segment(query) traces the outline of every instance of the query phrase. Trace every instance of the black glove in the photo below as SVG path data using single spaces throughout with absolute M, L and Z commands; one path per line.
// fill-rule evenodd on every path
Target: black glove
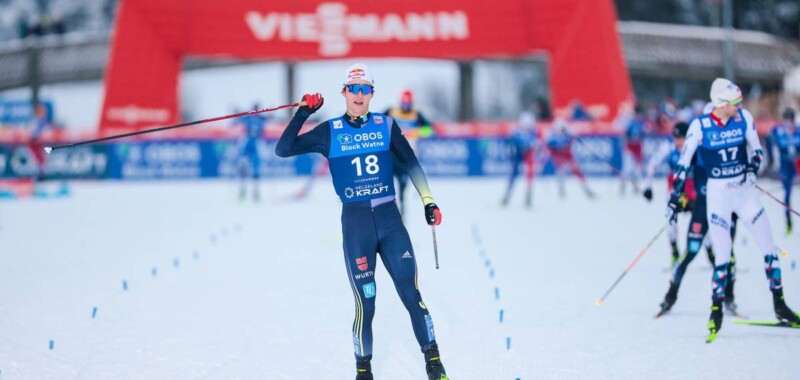
M 434 202 L 429 204 L 425 205 L 425 216 L 427 224 L 433 226 L 441 224 L 442 216 L 441 212 L 438 207 Z
M 319 92 L 314 94 L 305 94 L 302 99 L 306 104 L 305 106 L 301 106 L 300 109 L 312 114 L 322 107 L 324 100 L 323 96 Z
M 762 159 L 763 154 L 761 150 L 757 149 L 754 153 L 745 169 L 741 184 L 746 185 L 751 187 L 755 185 L 758 171 L 760 167 Z
M 757 169 L 753 166 L 752 165 L 748 165 L 745 169 L 743 177 L 740 184 L 751 187 L 755 185 L 757 177 L 756 174 Z
M 648 202 L 652 201 L 653 197 L 653 193 L 651 188 L 646 188 L 643 193 L 643 195 Z
M 679 193 L 672 191 L 666 212 L 666 216 L 671 224 L 676 223 L 677 219 L 678 212 L 684 209 L 687 205 L 687 199 Z

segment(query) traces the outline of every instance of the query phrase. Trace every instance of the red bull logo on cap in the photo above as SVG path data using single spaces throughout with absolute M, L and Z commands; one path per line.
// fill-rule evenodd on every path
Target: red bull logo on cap
M 348 74 L 348 78 L 349 80 L 360 79 L 364 79 L 365 75 L 365 71 L 359 68 L 353 68 Z
M 347 68 L 346 75 L 345 84 L 349 83 L 352 81 L 358 80 L 367 82 L 373 85 L 374 81 L 370 72 L 366 65 L 359 63 L 357 63 Z

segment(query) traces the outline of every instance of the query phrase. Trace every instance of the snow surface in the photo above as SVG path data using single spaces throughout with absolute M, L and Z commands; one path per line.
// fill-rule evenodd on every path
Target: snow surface
M 262 184 L 262 203 L 238 202 L 235 181 L 143 182 L 75 182 L 70 198 L 0 201 L 0 379 L 353 379 L 355 374 L 350 331 L 354 308 L 342 256 L 338 202 L 326 177 L 318 182 L 306 202 L 285 201 L 304 184 L 304 179 L 265 180 Z M 422 207 L 410 207 L 406 220 L 416 251 L 422 295 L 432 313 L 444 363 L 452 379 L 767 379 L 793 379 L 800 373 L 800 330 L 733 325 L 728 317 L 716 342 L 705 344 L 710 292 L 710 267 L 703 254 L 690 266 L 673 313 L 658 320 L 652 319 L 668 286 L 669 248 L 663 235 L 600 307 L 595 302 L 664 223 L 665 189 L 657 189 L 656 201 L 650 204 L 636 196 L 620 197 L 616 180 L 591 180 L 599 199 L 590 202 L 572 182 L 566 200 L 559 199 L 553 179 L 538 180 L 533 210 L 523 209 L 520 192 L 507 210 L 498 206 L 506 181 L 499 179 L 431 179 L 431 185 L 445 221 L 437 230 L 441 269 L 434 270 L 430 228 L 423 223 Z M 373 368 L 377 379 L 424 379 L 423 362 L 406 313 L 384 269 L 379 268 Z M 756 320 L 774 318 L 761 256 L 747 231 L 741 230 L 735 248 L 739 258 L 737 297 L 741 312 Z M 782 210 L 771 199 L 761 197 L 775 229 L 776 242 L 790 253 L 782 260 L 787 302 L 800 310 L 800 276 L 792 264 L 800 255 L 799 235 L 784 236 Z M 774 189 L 777 183 L 764 181 L 762 187 Z

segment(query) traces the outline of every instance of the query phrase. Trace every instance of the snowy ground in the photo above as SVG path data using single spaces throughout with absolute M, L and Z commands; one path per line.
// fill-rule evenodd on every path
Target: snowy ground
M 306 202 L 281 201 L 302 186 L 303 179 L 264 182 L 262 203 L 237 202 L 235 184 L 223 181 L 114 183 L 102 182 L 74 183 L 70 198 L 0 202 L 0 379 L 353 379 L 354 370 L 350 332 L 354 306 L 342 258 L 338 203 L 327 179 L 320 181 Z M 664 223 L 665 192 L 660 188 L 652 205 L 637 197 L 619 197 L 617 181 L 593 180 L 599 199 L 589 202 L 573 183 L 565 201 L 558 198 L 554 182 L 546 178 L 538 183 L 534 209 L 523 209 L 519 193 L 508 210 L 497 206 L 505 183 L 501 179 L 481 180 L 431 179 L 434 194 L 444 214 L 444 224 L 437 229 L 441 269 L 434 270 L 430 228 L 423 223 L 422 206 L 411 208 L 406 220 L 417 254 L 422 294 L 432 313 L 445 365 L 452 379 L 635 379 L 650 378 L 735 379 L 791 379 L 800 372 L 800 331 L 735 325 L 728 318 L 716 343 L 705 345 L 710 289 L 710 267 L 702 255 L 689 269 L 677 304 L 668 317 L 652 319 L 668 286 L 669 247 L 663 235 L 600 307 L 595 302 Z M 379 269 L 373 369 L 379 380 L 424 379 L 423 363 L 406 314 L 385 272 Z M 735 247 L 740 258 L 737 297 L 741 312 L 755 319 L 773 319 L 771 303 L 761 259 L 748 232 L 741 232 Z M 775 230 L 776 243 L 790 253 L 782 259 L 788 304 L 800 310 L 800 272 L 792 263 L 800 257 L 800 235 L 784 236 L 781 208 L 762 196 Z M 776 188 L 776 183 L 762 182 L 763 188 Z

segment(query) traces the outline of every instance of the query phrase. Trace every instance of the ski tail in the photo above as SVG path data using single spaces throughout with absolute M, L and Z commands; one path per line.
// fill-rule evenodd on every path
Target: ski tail
M 796 328 L 800 329 L 800 324 L 795 324 L 787 322 L 781 321 L 761 321 L 747 320 L 737 319 L 733 321 L 735 324 L 744 325 L 758 326 L 773 327 Z

